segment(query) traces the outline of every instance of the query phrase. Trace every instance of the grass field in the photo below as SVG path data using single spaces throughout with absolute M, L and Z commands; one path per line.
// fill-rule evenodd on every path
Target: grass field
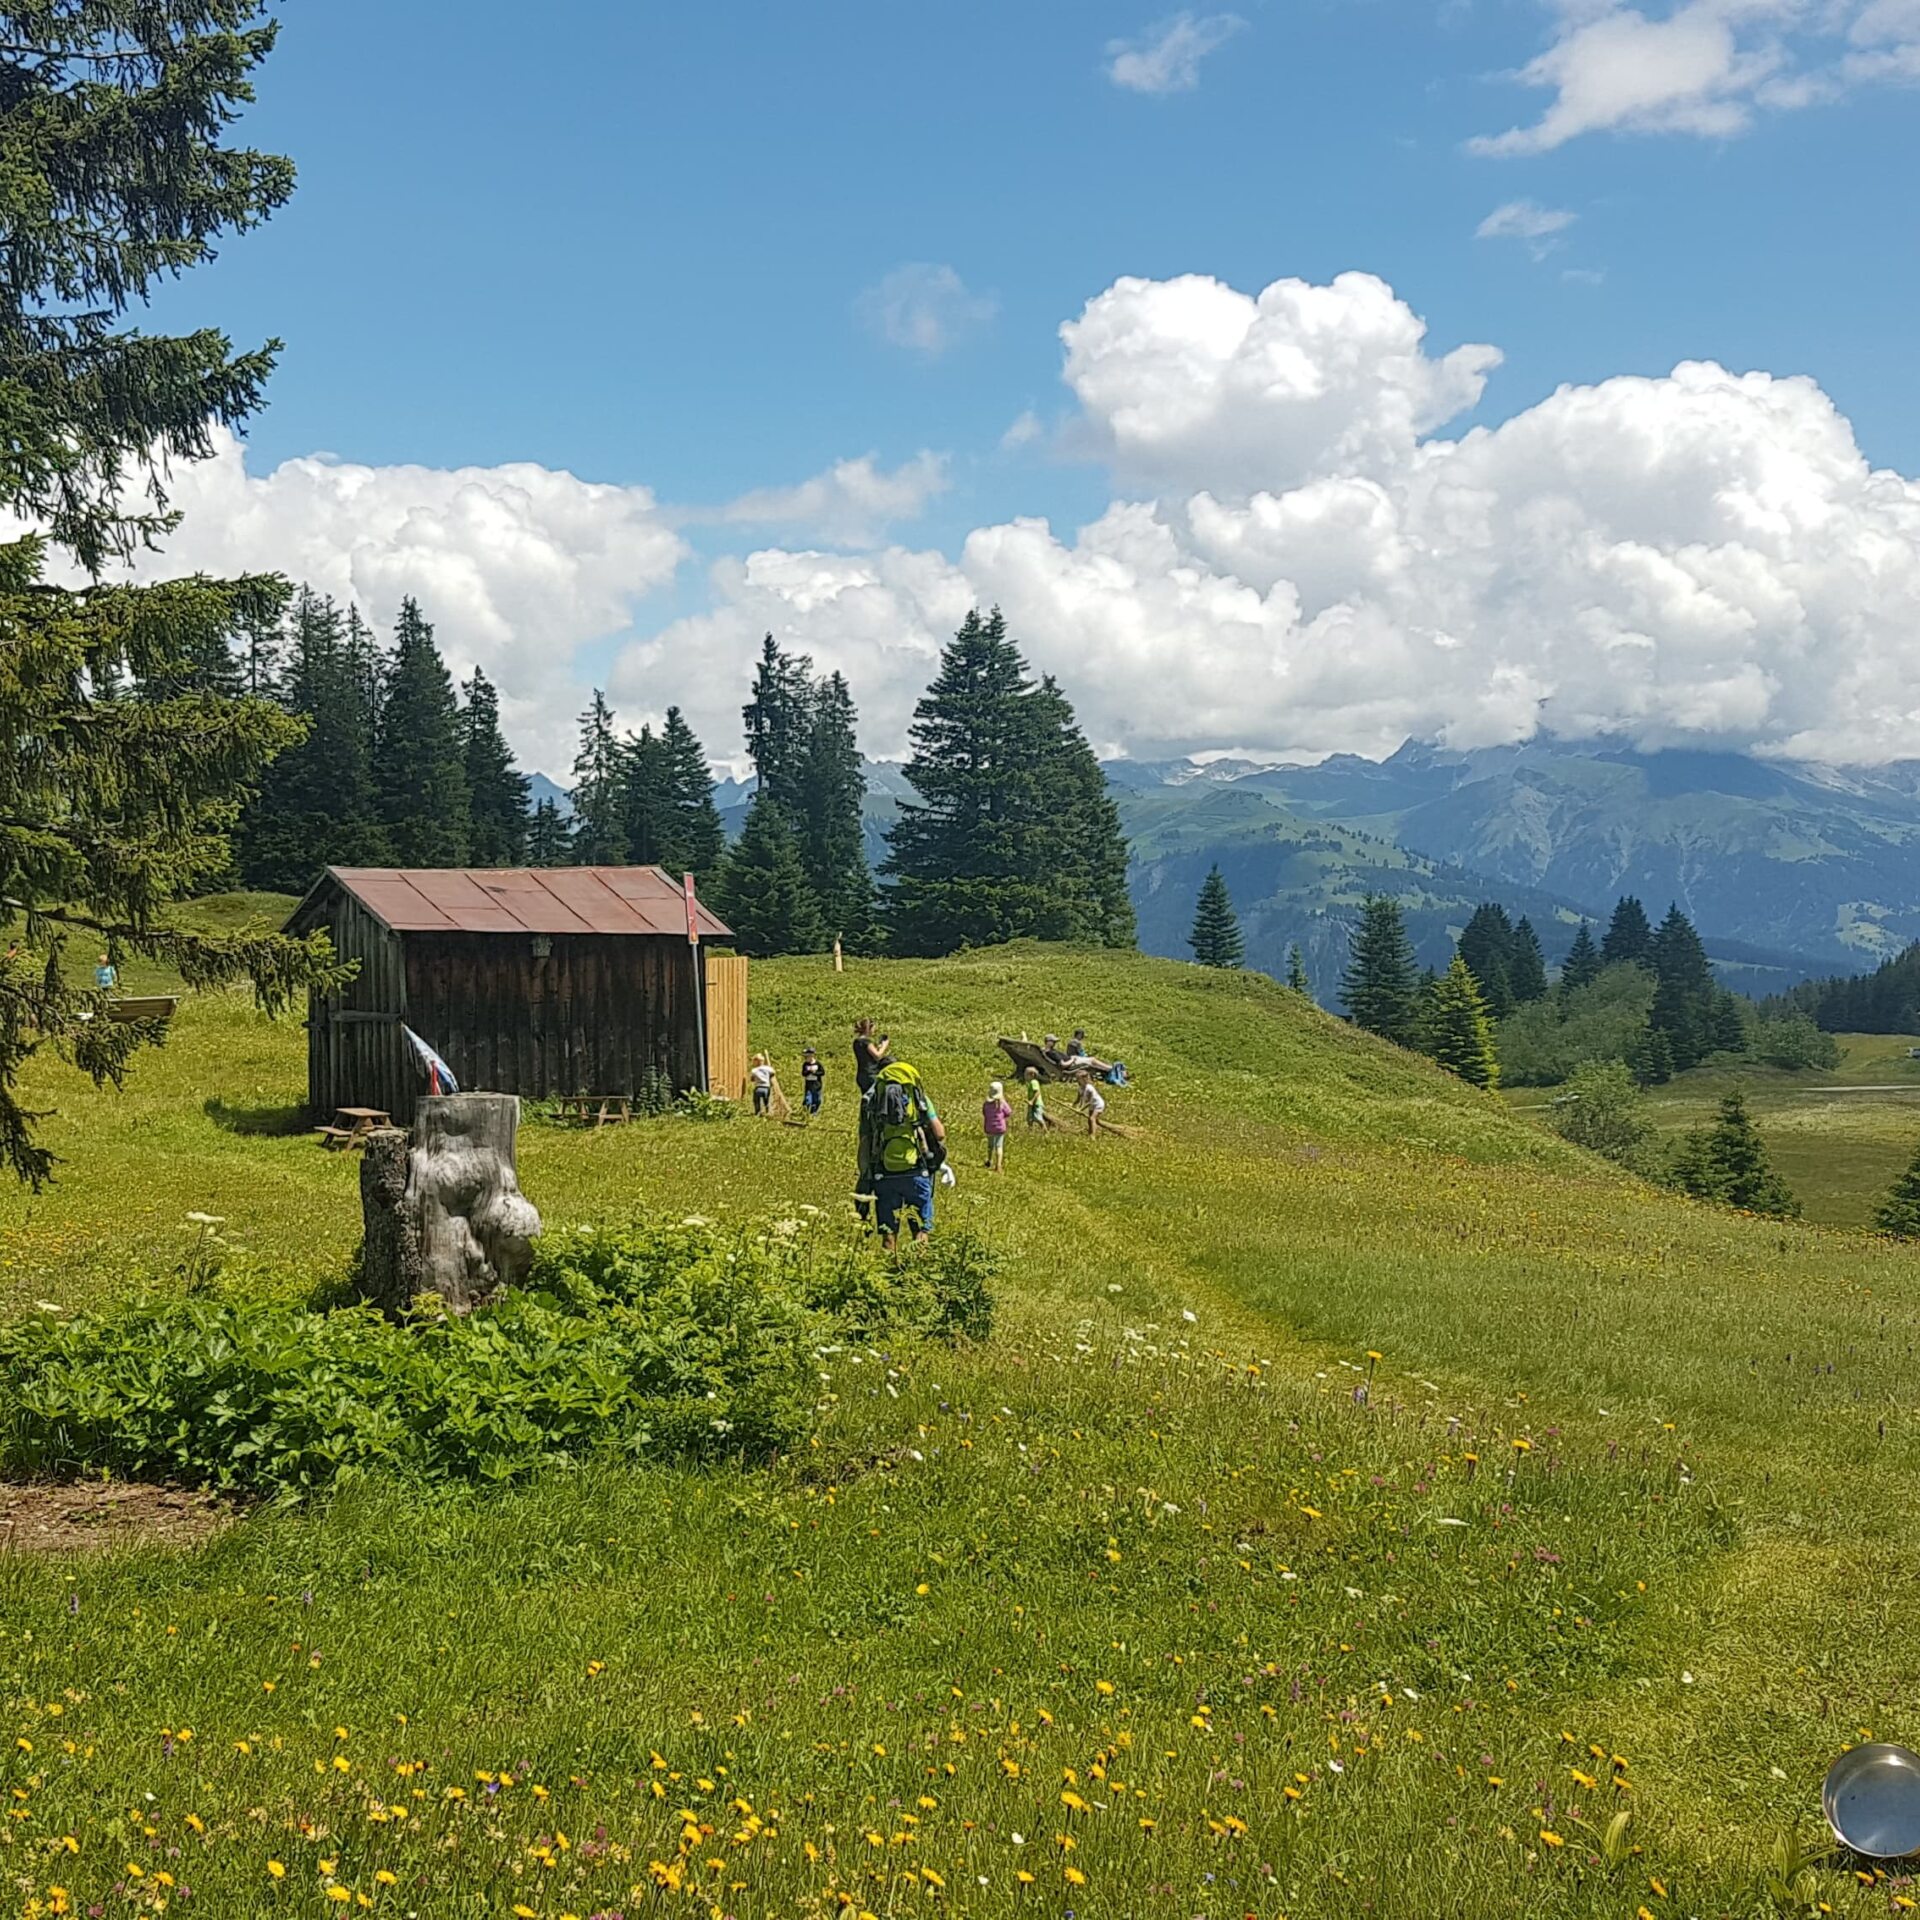
M 1848 1232 L 1727 1216 L 1629 1184 L 1424 1064 L 1347 1031 L 1266 982 L 1132 958 L 1017 947 L 936 963 L 755 966 L 754 1033 L 788 1068 L 814 1039 L 834 1067 L 823 1121 L 524 1133 L 522 1183 L 553 1225 L 649 1210 L 758 1218 L 845 1207 L 852 1156 L 848 1021 L 870 1010 L 923 1068 L 955 1125 L 960 1184 L 941 1207 L 1003 1250 L 1000 1325 L 984 1346 L 844 1353 L 826 1362 L 819 1444 L 760 1470 L 596 1467 L 490 1495 L 366 1486 L 321 1507 L 259 1513 L 195 1549 L 0 1561 L 0 1898 L 21 1911 L 633 1915 L 1552 1915 L 1888 1914 L 1915 1897 L 1904 1881 L 1820 1866 L 1806 1901 L 1766 1883 L 1777 1836 L 1816 1837 L 1819 1773 L 1849 1740 L 1920 1735 L 1919 1255 Z M 178 1287 L 194 1209 L 220 1215 L 249 1256 L 227 1285 L 297 1297 L 339 1280 L 357 1235 L 356 1167 L 296 1133 L 303 1037 L 232 1000 L 194 1003 L 117 1097 L 49 1069 L 34 1090 L 66 1167 L 48 1194 L 0 1193 L 0 1303 L 18 1315 Z M 1137 1138 L 1016 1137 L 999 1180 L 972 1164 L 994 1033 L 1084 1025 L 1138 1077 L 1112 1108 Z
M 1882 1196 L 1920 1148 L 1920 1060 L 1907 1057 L 1920 1036 L 1840 1035 L 1841 1064 L 1833 1070 L 1789 1072 L 1763 1067 L 1695 1070 L 1648 1092 L 1649 1113 L 1666 1136 L 1709 1123 L 1723 1094 L 1737 1087 L 1743 1091 L 1770 1154 L 1815 1224 L 1867 1227 Z M 1547 1090 L 1513 1089 L 1509 1104 L 1536 1121 L 1543 1119 L 1551 1096 Z

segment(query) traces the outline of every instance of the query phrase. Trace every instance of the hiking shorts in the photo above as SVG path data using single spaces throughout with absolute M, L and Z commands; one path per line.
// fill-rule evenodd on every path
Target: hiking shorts
M 876 1222 L 882 1234 L 893 1234 L 898 1230 L 901 1214 L 908 1210 L 918 1215 L 921 1231 L 930 1232 L 934 1222 L 934 1179 L 925 1170 L 900 1174 L 881 1174 L 874 1183 Z

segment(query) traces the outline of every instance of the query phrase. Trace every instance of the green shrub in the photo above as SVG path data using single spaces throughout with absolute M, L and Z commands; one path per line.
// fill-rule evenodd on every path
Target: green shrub
M 1559 1096 L 1552 1102 L 1551 1123 L 1564 1138 L 1638 1172 L 1652 1171 L 1654 1124 L 1647 1115 L 1645 1097 L 1629 1067 L 1618 1061 L 1589 1061 L 1576 1068 Z
M 1754 1022 L 1751 1050 L 1753 1056 L 1769 1065 L 1788 1070 L 1834 1069 L 1840 1064 L 1840 1049 L 1832 1034 L 1822 1031 L 1805 1014 L 1790 1014 L 1783 1017 L 1763 1017 Z
M 1644 1035 L 1655 989 L 1652 975 L 1643 967 L 1624 965 L 1606 969 L 1590 986 L 1563 991 L 1521 1007 L 1498 1024 L 1497 1041 L 1503 1083 L 1509 1086 L 1562 1084 L 1583 1063 L 1596 1060 L 1632 1060 L 1634 1048 Z
M 268 1300 L 195 1297 L 63 1320 L 37 1318 L 0 1331 L 0 1468 L 24 1475 L 96 1470 L 297 1497 L 379 1473 L 421 1482 L 511 1482 L 543 1466 L 610 1452 L 639 1459 L 767 1458 L 803 1440 L 817 1416 L 819 1349 L 846 1339 L 985 1329 L 991 1256 L 959 1246 L 947 1259 L 891 1260 L 875 1244 L 798 1219 L 755 1232 L 728 1231 L 698 1220 L 559 1234 L 541 1242 L 528 1286 L 471 1315 L 392 1323 L 358 1304 L 330 1312 Z

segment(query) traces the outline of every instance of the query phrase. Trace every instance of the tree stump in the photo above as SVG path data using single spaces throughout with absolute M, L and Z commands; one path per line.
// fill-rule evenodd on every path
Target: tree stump
M 526 1277 L 541 1219 L 518 1187 L 514 1151 L 520 1102 L 514 1096 L 483 1093 L 427 1097 L 418 1102 L 413 1134 L 386 1128 L 367 1137 L 361 1171 L 364 1234 L 358 1282 L 361 1295 L 395 1317 L 409 1309 L 420 1294 L 434 1295 L 448 1311 L 463 1313 Z

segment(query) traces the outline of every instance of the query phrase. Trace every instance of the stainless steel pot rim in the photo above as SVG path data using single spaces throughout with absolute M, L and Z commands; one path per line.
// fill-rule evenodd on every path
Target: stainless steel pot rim
M 1920 1753 L 1892 1742 L 1869 1742 L 1841 1754 L 1829 1767 L 1822 1786 L 1822 1809 L 1836 1838 L 1856 1852 L 1871 1858 L 1898 1859 L 1920 1853 Z

